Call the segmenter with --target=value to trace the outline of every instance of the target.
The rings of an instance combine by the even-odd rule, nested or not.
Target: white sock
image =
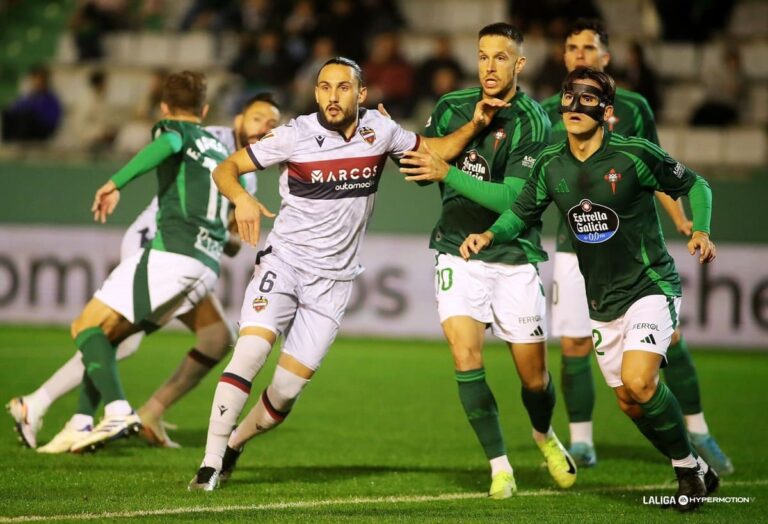
[[[695,468],[698,464],[697,459],[692,456],[694,455],[690,454],[684,458],[679,460],[673,459],[671,461],[673,467]]]
[[[702,473],[705,474],[709,471],[709,466],[699,455],[696,460],[700,468]]]
[[[115,400],[105,405],[104,411],[106,416],[110,417],[115,416],[126,416],[131,414],[133,410],[127,400]]]
[[[79,351],[63,365],[45,382],[33,393],[29,396],[36,405],[40,411],[41,415],[45,413],[52,403],[74,389],[81,384],[85,369],[82,363],[81,353]]]
[[[224,371],[216,388],[210,417],[206,443],[205,454],[202,465],[221,470],[223,457],[229,439],[250,393],[251,382],[263,365],[271,349],[271,345],[263,338],[251,335],[240,337],[234,349],[232,358]]]
[[[593,424],[591,420],[586,422],[569,423],[570,439],[571,445],[577,442],[588,443],[591,447],[593,444]]]
[[[46,412],[53,400],[43,386],[42,386],[31,394],[23,397],[25,402],[33,405],[39,416],[43,416]]]
[[[70,420],[68,424],[78,430],[82,429],[88,426],[93,427],[94,423],[93,417],[89,415],[81,414],[75,414]]]
[[[501,472],[507,472],[512,473],[513,469],[506,454],[501,456],[497,457],[490,460],[491,472],[492,477]]]
[[[536,442],[539,443],[543,442],[548,438],[554,435],[554,432],[551,426],[550,427],[546,433],[541,433],[534,429],[532,431],[533,437]]]
[[[705,420],[703,412],[691,415],[685,415],[685,421],[687,429],[690,433],[703,434],[708,434],[709,432],[708,426]]]

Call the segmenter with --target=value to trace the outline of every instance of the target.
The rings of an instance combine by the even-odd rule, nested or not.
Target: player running
[[[490,463],[491,477],[490,497],[496,499],[509,498],[517,489],[513,469],[508,458],[494,395],[486,381],[482,350],[487,326],[507,344],[522,384],[521,397],[531,422],[533,438],[544,456],[551,475],[560,488],[570,488],[576,480],[576,466],[554,433],[551,423],[555,400],[554,384],[547,369],[545,298],[536,264],[548,259],[540,243],[541,221],[533,223],[519,239],[508,245],[494,246],[467,263],[459,255],[459,246],[469,233],[488,228],[510,204],[504,199],[498,207],[476,203],[464,195],[464,186],[474,182],[517,195],[522,187],[536,158],[549,142],[550,123],[542,108],[517,87],[517,79],[526,62],[522,52],[523,38],[517,29],[506,23],[488,25],[479,32],[478,71],[481,87],[453,92],[441,97],[427,125],[426,136],[441,136],[464,124],[471,116],[471,109],[480,98],[498,97],[510,101],[511,106],[498,112],[488,128],[474,138],[450,168],[438,158],[418,153],[405,156],[403,172],[413,175],[406,180],[440,182],[442,209],[440,218],[432,233],[430,247],[436,250],[436,295],[441,325],[452,352],[460,399],[468,420]]]
[[[164,86],[161,108],[164,118],[153,127],[154,140],[97,190],[92,207],[94,219],[104,223],[119,202],[121,188],[140,175],[157,167],[159,210],[157,216],[157,232],[149,247],[124,260],[111,273],[71,326],[71,333],[80,352],[85,369],[76,414],[67,424],[76,430],[86,430],[100,402],[105,404],[105,417],[85,437],[73,442],[69,451],[76,452],[92,449],[109,441],[138,431],[141,427],[140,419],[126,399],[116,366],[115,346],[138,331],[152,332],[174,317],[183,315],[191,310],[212,291],[219,271],[219,261],[226,238],[225,225],[227,206],[212,181],[211,172],[228,154],[226,147],[203,129],[200,123],[208,108],[205,102],[206,82],[203,74],[185,71],[169,75]],[[193,317],[195,332],[207,325],[198,317]]]
[[[367,95],[360,66],[349,59],[338,57],[327,61],[318,74],[315,91],[319,112],[300,116],[227,159],[214,171],[214,180],[223,194],[236,205],[235,214],[242,241],[254,245],[258,242],[263,207],[236,182],[239,174],[281,163],[280,190],[283,204],[263,250],[257,255],[254,275],[246,291],[241,313],[239,338],[214,394],[204,460],[187,488],[210,491],[230,475],[246,441],[281,424],[320,365],[336,336],[350,296],[354,279],[362,270],[358,255],[386,158],[419,148],[423,141],[444,157],[455,158],[472,135],[484,127],[496,109],[505,105],[501,100],[479,102],[472,121],[448,138],[421,140],[419,136],[404,129],[378,111],[360,108]],[[270,385],[260,395],[255,406],[235,429],[250,392],[252,380],[263,366],[279,334],[284,336],[281,354]]]
[[[174,373],[138,411],[142,426],[142,436],[150,443],[165,447],[179,447],[168,437],[162,418],[164,412],[180,398],[199,383],[202,378],[225,356],[234,341],[233,335],[218,299],[211,293],[191,310],[178,318],[197,334],[196,347],[191,349]],[[81,354],[77,353],[31,394],[11,399],[7,407],[14,419],[16,429],[23,444],[34,449],[37,445],[37,434],[42,424],[44,416],[52,403],[82,383],[84,369]],[[234,127],[209,126],[205,128],[225,145],[230,154],[247,144],[255,142],[277,125],[280,117],[279,109],[269,94],[261,93],[248,100],[234,120]],[[126,230],[121,247],[121,260],[125,260],[148,245],[156,233],[156,218],[159,200],[155,196],[149,205]],[[88,436],[94,420],[87,421],[80,417],[81,427],[69,423],[46,445],[37,449],[43,453],[63,453],[68,451],[76,441]],[[145,332],[139,332],[130,336],[118,345],[116,352],[117,361],[136,353]],[[239,236],[231,232],[223,252],[234,257],[239,247]],[[251,173],[241,176],[241,182],[250,193],[256,193],[256,176]]]
[[[711,190],[703,178],[673,159],[655,144],[640,138],[626,138],[604,129],[603,124],[612,116],[615,87],[612,79],[603,72],[579,68],[570,73],[563,84],[560,108],[569,140],[546,148],[539,157],[518,199],[485,233],[469,235],[460,248],[465,260],[489,247],[504,245],[537,221],[553,200],[567,224],[586,286],[595,352],[606,382],[614,389],[620,406],[648,440],[672,462],[679,484],[675,500],[680,511],[695,509],[719,484],[716,472],[701,459],[689,442],[678,401],[658,376],[679,317],[682,293],[679,275],[665,245],[653,199],[653,191],[663,191],[675,198],[688,194],[693,212],[693,235],[687,246],[692,255],[700,251],[699,262],[710,263],[716,256],[715,246],[710,240]]]
[[[562,389],[570,425],[570,453],[580,466],[594,466],[597,461],[593,440],[592,414],[595,402],[594,384],[590,364],[592,341],[584,283],[565,223],[561,220],[559,224],[554,262],[554,275],[552,313],[552,335],[560,337],[562,348],[562,366],[561,371]],[[731,474],[735,468],[710,434],[703,412],[696,369],[678,326],[675,331],[667,352],[668,365],[663,372],[668,386],[681,404],[690,438],[699,453],[722,475]],[[602,23],[594,19],[580,19],[574,23],[566,39],[564,56],[565,66],[569,72],[579,67],[588,67],[601,72],[609,65],[608,35]],[[645,138],[658,146],[659,142],[653,115],[646,100],[639,94],[617,87],[614,105],[614,114],[607,121],[608,129],[618,134]],[[687,236],[691,236],[691,223],[686,217],[681,201],[675,201],[662,192],[656,192],[656,196],[675,224],[678,231]],[[552,121],[552,143],[565,141],[566,128],[559,112],[561,100],[559,92],[541,103]]]

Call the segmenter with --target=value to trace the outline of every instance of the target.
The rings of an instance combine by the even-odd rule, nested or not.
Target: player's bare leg
[[[556,400],[554,386],[547,368],[546,358],[547,354],[545,341],[532,343],[507,343],[522,384],[521,396],[533,428],[533,438],[544,455],[550,475],[561,488],[570,488],[576,481],[577,469],[573,460],[559,441],[551,426],[551,421]]]
[[[595,403],[595,389],[590,362],[593,345],[591,337],[564,337],[560,337],[562,352],[561,385],[569,421],[570,443],[569,451],[578,465],[588,467],[594,466],[597,461],[593,439],[593,430],[592,415]]]
[[[677,475],[679,486],[676,496],[676,500],[682,495],[687,496],[691,502],[684,504],[678,502],[677,507],[682,511],[693,509],[699,505],[699,501],[691,500],[706,496],[708,492],[705,480],[707,473],[711,491],[717,488],[717,477],[708,467],[704,461],[698,458],[688,439],[681,410],[677,400],[666,385],[658,380],[658,375],[662,358],[660,354],[639,350],[626,350],[623,355],[621,370],[621,378],[623,385],[614,389],[621,407],[647,439],[661,452],[670,459]]]
[[[300,362],[290,355],[283,353],[280,357],[272,380],[268,387],[262,392],[256,404],[232,433],[229,439],[223,460],[220,476],[221,481],[228,480],[245,445],[250,439],[273,429],[282,423],[289,414],[298,398],[316,371]]]
[[[246,327],[241,329],[232,356],[223,373],[216,388],[210,418],[204,459],[196,475],[188,485],[188,489],[210,491],[216,487],[228,441],[251,391],[252,380],[262,368],[277,337],[276,333],[268,329],[259,327]]]
[[[203,377],[226,355],[234,341],[234,337],[226,319],[222,306],[214,294],[208,294],[194,309],[178,317],[197,337],[196,347],[191,349],[184,358],[174,373],[137,412],[143,424],[142,436],[151,443],[165,447],[179,447],[167,434],[162,417],[164,412],[180,398],[199,384]]]
[[[517,491],[512,467],[508,459],[499,420],[497,405],[493,394],[486,381],[482,353],[486,325],[468,316],[452,316],[442,323],[443,331],[451,349],[459,392],[459,397],[468,420],[474,431],[490,463],[492,482],[489,492],[489,498],[500,499],[511,497]]]

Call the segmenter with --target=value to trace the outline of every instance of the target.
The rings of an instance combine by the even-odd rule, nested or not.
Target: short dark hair
[[[178,73],[172,73],[167,76],[164,82],[162,98],[162,102],[166,103],[173,112],[174,110],[188,112],[201,117],[206,100],[207,85],[206,76],[202,73],[185,70]]]
[[[585,30],[593,31],[598,37],[600,42],[607,48],[609,44],[609,36],[606,28],[604,24],[600,19],[594,18],[579,18],[571,25],[567,34],[567,37],[573,35],[578,34]]]
[[[597,83],[600,87],[602,93],[601,100],[605,101],[607,105],[614,105],[616,88],[614,79],[606,73],[589,68],[576,68],[567,75],[563,83],[563,89],[574,81],[579,80],[589,79]]]
[[[319,77],[320,73],[326,66],[335,64],[350,67],[353,71],[358,80],[359,87],[363,87],[365,84],[364,75],[362,69],[358,63],[351,59],[344,57],[338,56],[330,59],[325,62],[318,71],[316,78],[316,84]]]
[[[515,42],[518,46],[522,45],[524,40],[521,32],[514,26],[505,22],[497,22],[486,26],[481,29],[478,34],[478,39],[479,39],[485,36],[489,36],[493,35],[505,37]]]
[[[271,105],[279,111],[281,109],[279,105],[276,101],[272,92],[260,92],[251,97],[244,102],[241,107],[240,112],[242,113],[246,111],[249,107],[257,102],[263,102],[267,103]]]

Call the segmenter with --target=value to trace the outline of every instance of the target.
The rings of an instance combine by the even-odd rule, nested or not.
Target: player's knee
[[[591,337],[581,337],[577,338],[573,337],[561,337],[562,356],[575,357],[581,357],[589,355],[593,347]]]
[[[463,349],[452,349],[453,357],[455,369],[461,371],[467,371],[483,367],[483,363],[482,356],[479,350],[474,351]]]
[[[243,335],[238,340],[235,346],[231,360],[224,371],[229,373],[233,373],[249,381],[251,381],[261,368],[269,355],[271,348],[271,344],[267,341],[260,337],[252,335]]]
[[[635,374],[622,374],[622,381],[626,390],[634,402],[639,403],[647,402],[653,395],[655,391],[656,385],[653,380],[643,376]]]
[[[550,379],[547,370],[545,369],[542,371],[538,370],[534,373],[530,373],[525,375],[521,375],[521,379],[522,387],[531,392],[539,392],[544,391],[547,387]]]
[[[304,389],[310,380],[301,377],[289,371],[278,365],[276,369],[271,383],[267,390],[267,398],[274,408],[287,415],[290,411]]]

